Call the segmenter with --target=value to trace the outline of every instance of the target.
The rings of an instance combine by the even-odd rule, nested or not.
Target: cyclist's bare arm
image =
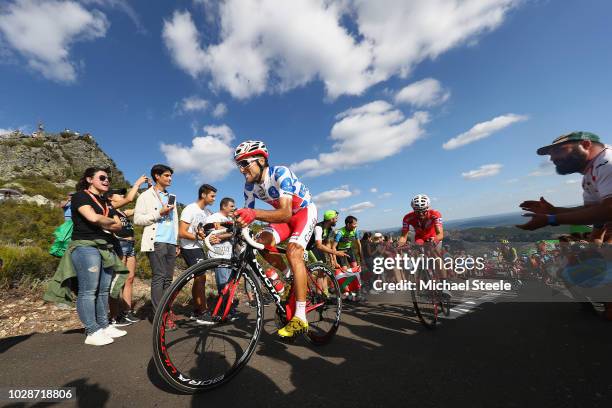
[[[442,225],[435,225],[436,238],[438,241],[442,241],[444,237],[444,234]]]
[[[287,197],[281,197],[279,200],[279,208],[271,210],[252,209],[255,211],[255,219],[261,221],[271,223],[287,223],[291,220],[292,214],[292,202],[291,198]],[[237,222],[243,227],[247,225],[241,217],[237,217]]]
[[[405,234],[403,231],[402,233],[398,240],[398,244],[400,245],[404,245],[407,241],[408,236],[409,232],[409,230],[406,230]]]

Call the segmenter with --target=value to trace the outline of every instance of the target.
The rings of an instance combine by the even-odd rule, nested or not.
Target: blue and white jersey
[[[307,207],[312,201],[310,193],[307,187],[299,181],[293,172],[285,166],[270,166],[261,183],[246,183],[244,189],[245,207],[250,208],[255,208],[255,198],[259,199],[271,205],[275,208],[279,208],[280,198],[287,197],[292,199],[292,213],[294,214],[303,208]]]

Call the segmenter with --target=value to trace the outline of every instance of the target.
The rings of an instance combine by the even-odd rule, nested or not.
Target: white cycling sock
[[[306,302],[304,302],[296,301],[296,311],[295,316],[301,319],[302,321],[307,322],[306,314],[305,310],[306,304]]]

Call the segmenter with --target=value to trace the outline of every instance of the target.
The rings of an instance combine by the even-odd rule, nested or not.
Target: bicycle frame
[[[218,316],[224,299],[230,293],[221,317],[222,321],[226,319],[232,304],[240,279],[245,272],[245,267],[249,266],[251,270],[256,272],[256,274],[268,292],[273,298],[279,314],[284,315],[288,322],[295,315],[295,305],[296,297],[294,287],[290,288],[290,292],[286,302],[283,302],[281,296],[275,288],[273,283],[267,275],[257,260],[255,249],[248,245],[245,251],[240,258],[234,260],[241,263],[237,272],[233,271],[227,284],[223,289],[212,314],[213,318]],[[324,302],[307,305],[306,314],[324,304]],[[316,282],[312,280],[310,274],[308,277],[314,284],[318,290],[322,290]]]

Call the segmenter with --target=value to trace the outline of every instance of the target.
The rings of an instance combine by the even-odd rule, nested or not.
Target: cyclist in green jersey
[[[345,220],[345,227],[342,228],[336,231],[334,241],[332,246],[333,250],[339,250],[345,252],[347,256],[344,258],[340,258],[340,264],[343,270],[345,270],[349,267],[354,270],[359,267],[355,255],[355,246],[357,249],[357,253],[361,261],[363,258],[360,239],[361,235],[357,227],[358,225],[356,217],[348,215]]]
[[[505,239],[501,240],[500,252],[501,256],[501,260],[506,263],[509,267],[510,276],[513,278],[518,278],[518,273],[517,269],[518,265],[518,260],[519,260],[517,252],[515,248],[510,246],[509,241]]]

